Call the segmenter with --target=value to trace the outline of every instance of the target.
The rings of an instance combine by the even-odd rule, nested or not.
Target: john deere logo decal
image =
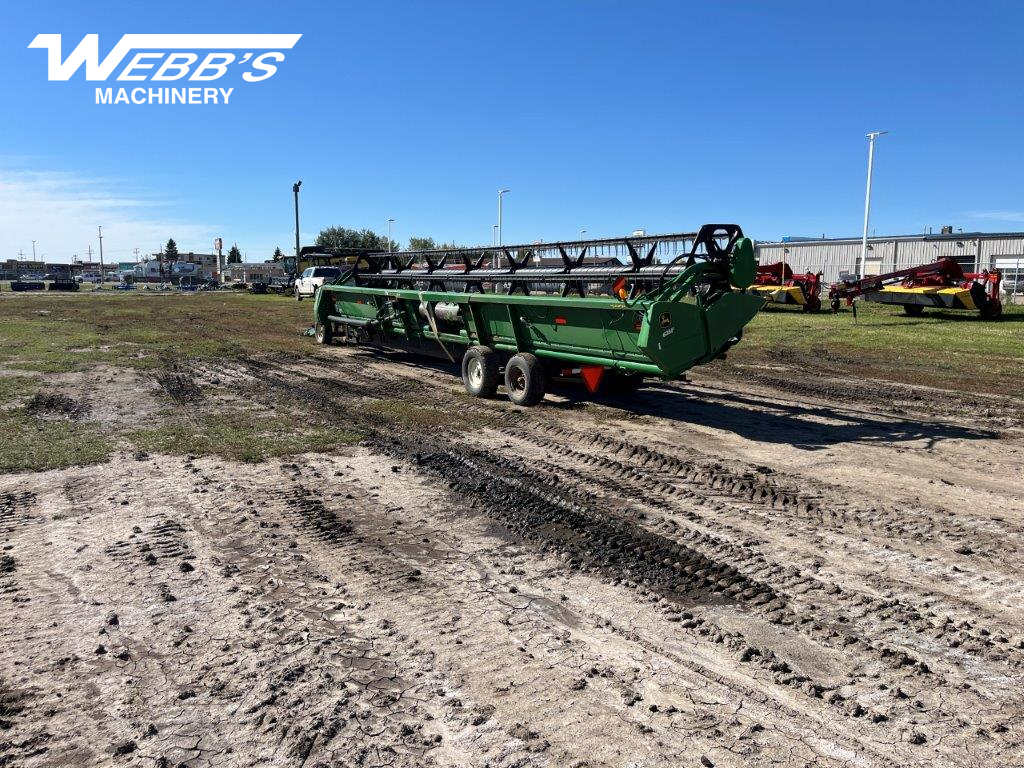
[[[670,326],[672,322],[670,314],[667,312],[663,312],[660,316],[660,324],[662,328],[666,328]]]

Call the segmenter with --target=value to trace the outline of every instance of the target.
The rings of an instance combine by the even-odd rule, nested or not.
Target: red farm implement
[[[804,311],[818,311],[821,307],[821,273],[813,273],[795,274],[790,266],[783,261],[770,264],[758,265],[754,282],[745,292],[759,296],[769,303],[801,306]]]
[[[865,278],[845,277],[831,286],[829,296],[833,312],[838,310],[844,299],[849,307],[858,296],[866,301],[902,306],[908,316],[920,316],[926,308],[977,311],[983,319],[997,319],[1003,314],[1000,296],[1001,273],[997,270],[987,270],[977,273],[967,272],[953,259],[944,258],[936,262]]]

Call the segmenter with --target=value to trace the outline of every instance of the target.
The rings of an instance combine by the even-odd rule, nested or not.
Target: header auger
[[[539,403],[552,376],[582,378],[590,390],[635,388],[646,375],[673,380],[692,367],[723,356],[764,303],[762,298],[738,292],[753,281],[756,271],[753,245],[737,225],[705,225],[695,233],[511,246],[393,253],[366,253],[339,278],[318,291],[314,308],[317,341],[328,344],[336,336],[348,342],[369,343],[445,357],[461,364],[465,387],[472,396],[492,397],[503,378],[510,399],[521,406]],[[595,251],[627,257],[594,256]]]

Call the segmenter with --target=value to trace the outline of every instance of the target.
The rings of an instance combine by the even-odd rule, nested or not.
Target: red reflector
[[[642,322],[641,320],[637,320],[634,324],[634,328],[637,332],[641,331],[642,327]]]
[[[568,322],[567,321],[565,317],[557,316],[555,318],[555,323],[558,325],[564,325]]]
[[[592,394],[596,392],[604,375],[605,369],[603,366],[586,365],[581,367],[581,375],[588,390]]]

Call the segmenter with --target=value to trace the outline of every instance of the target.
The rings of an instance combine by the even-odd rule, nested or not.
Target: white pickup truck
[[[317,289],[325,283],[335,279],[341,274],[341,269],[333,266],[318,266],[306,268],[296,279],[294,287],[295,298],[300,301],[307,296],[311,297],[315,295]]]

